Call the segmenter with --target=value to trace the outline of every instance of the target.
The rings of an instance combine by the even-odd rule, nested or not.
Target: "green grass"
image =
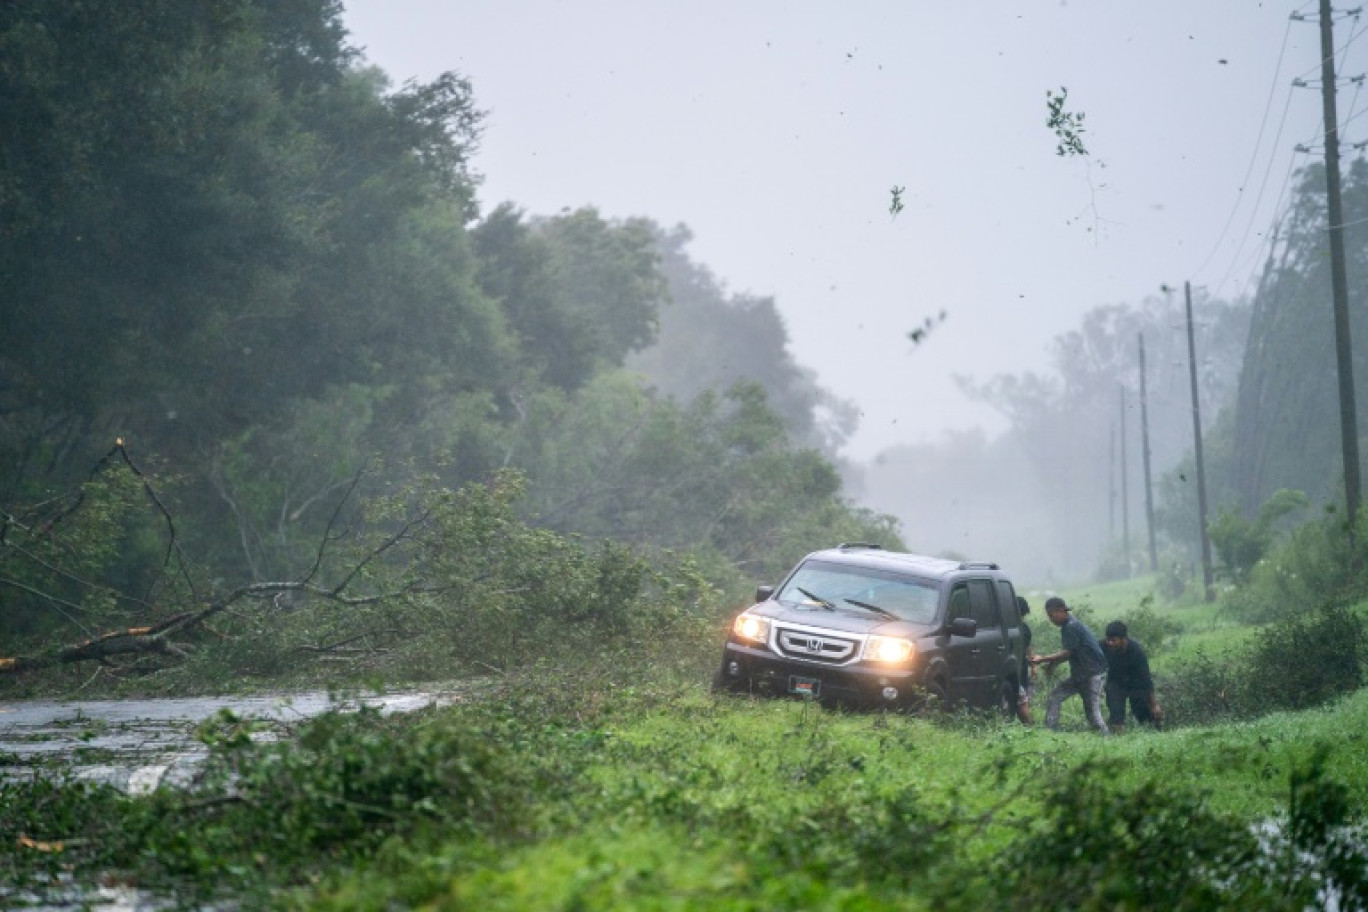
[[[1253,723],[1165,733],[1140,732],[1105,740],[1082,730],[1057,732],[971,717],[945,723],[900,716],[842,714],[799,703],[711,697],[687,691],[668,703],[618,716],[580,744],[578,759],[560,758],[582,770],[570,793],[545,798],[541,833],[500,853],[475,857],[464,842],[443,843],[424,853],[390,852],[373,868],[341,874],[304,902],[317,908],[384,908],[399,904],[442,909],[919,909],[943,906],[955,871],[987,864],[1044,815],[1051,789],[1101,768],[1110,787],[1125,790],[1161,789],[1201,795],[1201,806],[1216,816],[1251,823],[1277,816],[1286,805],[1289,777],[1321,745],[1329,745],[1328,776],[1349,784],[1356,803],[1368,798],[1368,761],[1360,733],[1368,729],[1368,692],[1325,710],[1268,717]],[[983,885],[964,884],[955,906],[970,909]]]
[[[701,633],[657,657],[626,649],[574,666],[546,662],[509,679],[477,701],[404,717],[326,716],[301,728],[297,742],[255,744],[230,725],[217,743],[230,777],[193,796],[161,792],[142,800],[93,791],[15,786],[0,795],[0,829],[73,844],[61,857],[0,856],[0,882],[60,867],[85,883],[114,870],[155,891],[203,902],[224,897],[187,891],[217,888],[243,906],[332,909],[647,910],[1130,908],[1223,906],[1300,909],[1310,905],[1299,885],[1267,897],[1266,884],[1298,884],[1295,872],[1252,873],[1226,858],[1219,879],[1254,894],[1213,899],[1182,866],[1159,864],[1145,873],[1129,860],[1181,854],[1213,859],[1250,841],[1253,825],[1287,815],[1294,782],[1332,808],[1368,806],[1368,689],[1313,711],[1267,715],[1252,721],[1100,737],[1087,730],[1078,699],[1067,702],[1059,733],[971,713],[941,718],[827,711],[812,703],[711,695],[705,687],[716,658],[715,635]],[[1143,580],[1066,594],[1093,624],[1142,610],[1186,624],[1160,662],[1256,634],[1204,604],[1150,605]],[[1042,718],[1046,687],[1041,686],[1035,716]]]
[[[1143,600],[1150,599],[1156,608],[1167,607],[1167,601],[1158,594],[1157,578],[1146,575],[1124,580],[1069,586],[1055,593],[1064,599],[1072,608],[1087,608],[1107,618],[1113,617],[1140,606]],[[1043,609],[1044,596],[1039,600]]]
[[[78,838],[62,857],[12,853],[0,867],[13,883],[55,864],[87,882],[113,869],[155,892],[209,900],[185,887],[222,888],[248,908],[558,910],[972,909],[998,906],[1015,889],[1047,889],[1055,882],[1048,853],[1072,840],[1091,856],[1114,838],[1125,853],[1198,851],[1248,838],[1251,825],[1285,813],[1292,779],[1324,750],[1323,776],[1356,808],[1368,803],[1368,690],[1321,709],[1233,724],[1103,738],[1088,732],[1073,703],[1060,733],[973,714],[940,719],[827,711],[812,703],[710,695],[702,655],[695,666],[563,670],[531,677],[481,701],[401,717],[329,716],[303,727],[296,746],[229,738],[221,744],[235,774],[224,791],[128,798],[100,790],[47,790],[18,784],[0,796],[0,828],[48,840]],[[1079,908],[1149,907],[1173,885],[1143,882],[1061,902]],[[1092,803],[1143,809],[1130,824],[1085,816]],[[1100,854],[1096,863],[1124,873],[1125,863]],[[1067,808],[1066,795],[1091,795],[1081,808]]]

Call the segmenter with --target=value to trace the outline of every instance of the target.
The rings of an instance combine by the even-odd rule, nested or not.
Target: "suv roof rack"
[[[874,543],[858,542],[848,542],[837,545],[838,550],[863,549],[883,550],[882,546]]]
[[[957,566],[959,570],[979,569],[996,570],[1001,569],[996,562],[974,561],[964,561]]]

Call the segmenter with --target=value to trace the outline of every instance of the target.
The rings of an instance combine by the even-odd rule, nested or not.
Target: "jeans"
[[[1063,702],[1069,697],[1077,694],[1082,697],[1086,715],[1090,724],[1101,733],[1105,735],[1110,733],[1102,714],[1101,705],[1101,695],[1103,684],[1103,676],[1099,674],[1082,679],[1069,677],[1055,687],[1049,698],[1045,723],[1048,729],[1057,729],[1060,710]]]
[[[1137,721],[1141,723],[1153,723],[1149,702],[1151,691],[1145,690],[1124,690],[1118,687],[1107,686],[1105,697],[1109,716],[1108,720],[1111,725],[1123,725],[1126,720],[1126,705],[1128,700]]]

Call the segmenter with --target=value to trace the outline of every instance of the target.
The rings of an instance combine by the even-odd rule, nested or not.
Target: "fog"
[[[1041,478],[1042,453],[1030,461],[1002,404],[967,391],[1028,373],[1059,383],[1059,343],[1100,307],[1123,306],[1150,313],[1150,420],[1155,483],[1193,445],[1180,298],[1160,292],[1190,281],[1202,301],[1247,302],[1298,169],[1313,161],[1321,134],[1318,37],[1312,4],[1166,1],[1148,3],[993,2],[975,7],[884,2],[845,7],[811,3],[581,4],[350,0],[345,17],[353,42],[397,84],[454,70],[469,78],[488,119],[477,158],[483,209],[508,200],[536,215],[592,205],[608,218],[643,216],[693,232],[690,254],[735,293],[773,297],[794,356],[835,397],[855,405],[860,427],[839,447],[854,494],[873,509],[898,516],[911,548],[999,560],[1042,582],[1087,575],[1123,535],[1121,513],[1129,512],[1131,546],[1143,556],[1145,534],[1134,334],[1117,335],[1114,369],[1091,375],[1096,400],[1050,444],[1073,454],[1069,485]],[[1246,321],[1197,327],[1208,420],[1232,400]],[[1066,89],[1066,110],[1081,116],[1086,155],[1059,155],[1046,119],[1047,92]],[[1366,47],[1357,19],[1339,22],[1340,73],[1362,73]],[[1118,383],[1129,384],[1127,505],[1121,502]],[[1345,144],[1360,138],[1358,89],[1340,92]],[[907,335],[930,318],[934,325],[918,343]]]

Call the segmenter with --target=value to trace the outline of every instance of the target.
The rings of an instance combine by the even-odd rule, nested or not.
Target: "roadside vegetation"
[[[57,878],[111,878],[190,905],[227,897],[245,907],[518,909],[1013,908],[1308,908],[1333,893],[1342,909],[1368,908],[1368,863],[1361,810],[1368,802],[1368,691],[1362,690],[1364,604],[1339,602],[1261,623],[1243,643],[1212,654],[1170,652],[1171,642],[1206,636],[1241,600],[1227,596],[1219,613],[1202,604],[1161,604],[1131,582],[1070,595],[1091,624],[1123,616],[1153,649],[1168,728],[1102,740],[1067,713],[1060,733],[975,714],[926,717],[829,711],[811,703],[712,695],[707,689],[722,631],[717,602],[652,599],[662,614],[643,614],[622,638],[585,636],[563,651],[552,644],[568,630],[550,624],[525,631],[525,662],[498,675],[479,700],[404,717],[334,712],[265,740],[252,737],[261,724],[222,715],[201,729],[213,755],[197,788],[136,797],[51,774],[0,787],[0,830],[18,835],[18,850],[0,857],[0,877],[38,895]]]
[[[190,904],[228,896],[247,907],[519,909],[702,908],[1034,908],[1065,901],[1071,908],[1306,908],[1329,883],[1356,909],[1368,902],[1368,873],[1356,817],[1368,796],[1368,769],[1360,740],[1368,715],[1363,692],[1314,710],[1269,715],[1254,721],[1100,740],[1078,727],[1058,734],[975,716],[942,719],[828,712],[813,704],[710,696],[700,682],[710,651],[690,667],[654,668],[639,655],[512,680],[492,699],[407,717],[335,713],[303,725],[286,741],[254,742],[245,721],[221,717],[202,732],[216,750],[206,778],[194,792],[162,791],[136,799],[104,787],[42,780],[1,790],[5,831],[20,834],[21,848],[0,860],[5,881],[33,890],[58,874],[113,878]]]

